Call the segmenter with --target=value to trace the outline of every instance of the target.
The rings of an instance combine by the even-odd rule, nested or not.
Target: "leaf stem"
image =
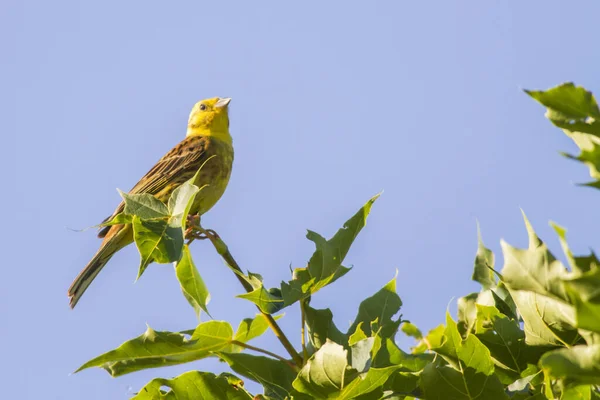
[[[244,275],[242,270],[229,251],[227,246],[218,235],[211,231],[208,231],[199,226],[195,226],[192,228],[200,233],[205,235],[211,242],[219,254],[232,270],[237,271],[235,275],[248,294],[254,290],[252,286],[243,277]],[[269,326],[273,331],[275,335],[284,347],[293,360],[296,365],[300,367],[303,365],[303,359],[298,353],[272,316],[265,313],[257,307],[266,320]],[[192,242],[194,238],[193,236],[188,242],[188,244]]]
[[[289,366],[296,372],[299,370],[298,366],[286,359],[276,354],[264,349],[250,345],[246,343],[234,340],[230,343],[242,347],[246,349],[262,353],[270,356],[284,362]]]
[[[303,359],[305,363],[308,359],[308,354],[306,346],[306,337],[305,326],[306,322],[305,305],[305,300],[301,299],[299,303],[300,303],[301,317],[301,340],[303,355]]]

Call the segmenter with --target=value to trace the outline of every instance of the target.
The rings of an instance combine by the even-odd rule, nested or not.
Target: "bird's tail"
[[[68,296],[70,300],[70,307],[74,308],[77,303],[88,287],[102,269],[115,253],[129,243],[127,239],[127,234],[132,235],[129,231],[128,227],[118,226],[113,226],[113,232],[109,232],[98,251],[82,271],[78,275],[73,282],[68,290]]]

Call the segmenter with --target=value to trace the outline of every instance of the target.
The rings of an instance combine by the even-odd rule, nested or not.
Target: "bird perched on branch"
[[[195,104],[189,116],[186,138],[161,158],[152,169],[142,177],[128,194],[136,194],[149,193],[165,203],[176,188],[190,179],[201,169],[193,183],[202,189],[197,195],[190,210],[190,215],[206,213],[220,199],[228,184],[233,162],[233,150],[229,127],[228,107],[231,98],[213,98],[201,101]],[[71,309],[75,306],[92,281],[115,253],[133,242],[133,230],[130,224],[106,226],[100,230],[98,236],[103,239],[99,249],[91,260],[75,279],[68,290]],[[124,210],[124,202],[121,202],[106,222]]]

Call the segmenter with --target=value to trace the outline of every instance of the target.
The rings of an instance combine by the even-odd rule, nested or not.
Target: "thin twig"
[[[208,237],[218,253],[229,266],[233,270],[238,271],[234,274],[244,288],[248,293],[252,292],[254,289],[250,283],[243,278],[244,275],[242,270],[229,251],[227,246],[218,235],[208,234],[206,230],[199,226],[194,226],[194,229]],[[257,307],[266,320],[269,326],[273,331],[275,335],[284,347],[291,357],[296,365],[300,367],[303,365],[303,359],[298,353],[272,316],[272,315],[265,313],[257,306]],[[193,237],[189,239],[188,244],[195,238]]]
[[[299,369],[295,364],[284,358],[278,355],[267,350],[250,345],[246,343],[235,340],[234,340],[230,343],[250,350],[251,350],[265,354],[284,362],[293,369],[296,373]]]

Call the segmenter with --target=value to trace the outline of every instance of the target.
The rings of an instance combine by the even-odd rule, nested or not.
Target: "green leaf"
[[[430,364],[434,359],[434,354],[430,353],[426,354],[409,354],[400,349],[392,339],[389,338],[384,340],[383,348],[388,355],[389,364],[397,366],[401,372],[410,372],[417,373],[424,369],[426,365]],[[380,351],[382,354],[384,351]]]
[[[377,320],[378,327],[381,329],[380,335],[384,338],[390,337],[395,334],[401,321],[391,319],[400,309],[402,302],[396,291],[396,276],[390,281],[384,287],[372,296],[366,299],[361,303],[356,317],[348,332],[355,332],[359,323],[363,323],[362,328],[367,336],[373,336],[372,328],[370,326],[371,322]]]
[[[310,347],[309,349],[311,353],[317,350],[329,340],[341,345],[345,344],[347,339],[345,334],[339,331],[333,321],[333,315],[329,309],[315,309],[307,305],[305,307],[305,319]]]
[[[547,107],[546,117],[556,126],[563,129],[564,133],[572,139],[581,151],[580,156],[565,155],[570,158],[578,160],[589,166],[590,175],[596,180],[586,185],[600,188],[600,145],[599,137],[600,133],[600,116],[598,112],[598,105],[592,93],[581,87],[577,87],[570,83],[566,83],[545,91],[525,91],[532,97]]]
[[[536,364],[543,353],[549,349],[545,347],[534,347],[528,346],[525,342],[525,334],[520,328],[518,323],[502,314],[494,307],[477,305],[477,323],[475,329],[475,333],[478,339],[489,349],[492,359],[495,361],[496,369],[501,368],[505,369],[506,374],[517,380],[530,364]]]
[[[499,363],[507,368],[512,369],[518,374],[527,367],[527,360],[519,360],[521,354],[525,348],[525,334],[520,328],[517,322],[508,318],[500,313],[495,307],[476,305],[477,317],[477,324],[475,329],[475,333],[478,338],[490,351],[492,357]]]
[[[562,400],[586,400],[597,399],[599,395],[595,393],[590,385],[583,386],[571,387],[562,391],[560,398]]]
[[[422,387],[428,400],[437,399],[445,399],[449,400],[458,399],[506,399],[503,386],[498,378],[494,373],[494,366],[489,350],[473,334],[462,340],[456,325],[448,313],[446,319],[447,324],[442,338],[436,342],[432,350],[443,356],[450,366],[438,366],[431,364],[425,367],[420,376]]]
[[[579,338],[577,331],[574,327],[575,321],[574,309],[569,305],[535,293],[524,291],[511,291],[512,297],[517,305],[519,311],[524,322],[524,329],[526,337],[526,344],[533,346],[555,346],[570,345],[576,343]]]
[[[267,314],[273,314],[281,310],[284,306],[284,302],[281,296],[281,291],[277,288],[272,288],[268,290],[261,285],[259,288],[257,288],[251,292],[238,295],[236,297],[245,299],[250,301],[257,305],[261,311]]]
[[[139,279],[149,264],[153,262],[162,263],[178,262],[182,256],[184,229],[188,213],[196,195],[200,189],[191,183],[187,182],[174,189],[167,206],[151,194],[129,194],[119,191],[125,202],[124,214],[133,216],[131,220],[134,232],[134,240],[140,253],[141,259],[137,279]],[[110,224],[127,220],[127,217],[119,217],[120,214],[106,224]],[[198,304],[192,304],[193,306],[203,308]],[[183,292],[187,299],[189,293]]]
[[[582,329],[589,330],[595,332],[600,332],[600,269],[594,265],[593,269],[586,272],[572,275],[565,279],[565,283],[568,293],[572,300],[575,310],[576,326]]]
[[[527,390],[530,385],[530,384],[535,378],[539,376],[539,374],[535,373],[519,379],[507,386],[507,389],[511,392],[519,392]]]
[[[582,384],[591,384],[600,385],[600,345],[585,346],[580,345],[565,349],[561,349],[549,352],[543,355],[540,361],[540,364],[545,373],[552,378],[561,380],[564,386]]]
[[[283,361],[273,359],[261,356],[256,356],[244,353],[231,353],[219,352],[217,354],[221,359],[229,364],[233,371],[254,381],[262,385],[265,390],[265,395],[274,399],[283,400],[290,397],[292,390],[292,383],[296,376],[296,374],[292,368]],[[304,396],[294,396],[294,399],[304,399]]]
[[[444,333],[446,328],[442,323],[436,327],[430,330],[424,340],[429,344],[429,349],[434,349],[432,348],[440,347],[444,339]]]
[[[417,342],[417,345],[411,348],[412,355],[422,355],[426,352],[430,350],[431,348],[440,346],[442,341],[444,337],[444,332],[445,328],[442,324],[430,330],[424,338]]]
[[[538,366],[533,364],[529,364],[526,369],[521,372],[521,377],[524,378],[533,375],[537,376],[533,379],[532,381],[531,379],[531,385],[539,385],[543,384],[544,376],[543,372]]]
[[[598,260],[593,251],[587,256],[574,256],[568,245],[566,238],[566,229],[562,227],[555,223],[551,222],[550,224],[555,231],[559,237],[560,242],[564,253],[568,261],[571,268],[574,272],[584,273],[595,267],[600,267],[600,260]]]
[[[250,301],[257,305],[261,311],[267,314],[273,314],[281,310],[284,306],[284,305],[280,289],[274,288],[266,289],[263,284],[263,279],[261,275],[256,273],[248,272],[248,275],[239,274],[236,270],[232,269],[239,276],[250,284],[254,290],[250,292],[237,295],[236,297],[245,299]]]
[[[528,393],[517,393],[510,396],[510,400],[547,400],[550,399],[543,394],[541,393],[538,393],[531,395]],[[549,398],[554,399],[554,397]]]
[[[372,359],[372,354],[371,352],[374,346],[375,337],[369,337],[357,341],[350,345],[351,367],[356,370],[360,373],[366,372],[371,367]]]
[[[338,249],[337,254],[339,257],[339,262],[342,262],[346,256],[353,242],[365,225],[373,203],[379,198],[380,194],[377,194],[370,199],[349,220],[345,222],[342,228],[338,230],[334,236],[327,242],[329,246]],[[325,272],[325,274],[334,273],[337,268],[337,263],[330,264],[329,265],[325,259],[321,265],[309,265],[309,269],[311,272]],[[310,240],[316,241],[321,241],[321,237],[316,237]],[[318,275],[313,273],[313,277]]]
[[[480,283],[484,289],[489,289],[496,286],[496,279],[493,271],[494,265],[494,255],[492,251],[485,247],[482,240],[479,225],[478,226],[478,249],[475,260],[472,280]]]
[[[362,340],[367,338],[367,336],[362,329],[362,322],[360,322],[357,326],[355,332],[350,335],[348,339],[348,345],[351,346]],[[341,344],[343,343],[340,343],[336,342],[336,343]]]
[[[466,336],[470,333],[474,326],[476,322],[477,314],[477,310],[476,305],[479,295],[478,293],[472,293],[468,295],[460,298],[459,298],[457,302],[457,308],[458,326],[462,336]]]
[[[597,288],[600,287],[600,262],[592,251],[589,256],[574,256],[570,249],[566,240],[566,230],[562,227],[554,223],[550,223],[558,235],[566,257],[573,272],[562,279],[570,300],[575,309],[575,326],[581,329],[591,331],[591,333],[587,333],[581,332],[586,338],[588,342],[593,338],[594,333],[600,332],[600,293]]]
[[[423,389],[427,400],[472,400],[476,399],[495,400],[503,400],[508,399],[505,393],[502,385],[496,376],[492,375],[490,376],[476,372],[469,368],[460,371],[448,366],[436,366],[433,364],[429,364],[420,375],[420,385]]]
[[[411,394],[416,395],[418,390],[421,395],[419,388],[419,376],[418,374],[402,372],[394,372],[383,387],[384,391],[389,397],[383,397],[384,400],[394,399],[417,400],[416,397],[408,396],[404,397],[404,394]],[[395,394],[399,397],[390,397]]]
[[[595,268],[600,268],[600,261],[592,250],[589,255],[585,256],[574,256],[574,263],[573,270],[583,273],[587,272]]]
[[[147,193],[139,194],[128,194],[119,190],[119,192],[125,203],[124,213],[128,215],[136,216],[144,220],[168,218],[170,214],[166,205],[152,195]]]
[[[423,337],[422,333],[417,327],[417,326],[409,322],[405,321],[405,323],[404,321],[400,327],[400,328],[405,335],[415,338],[417,340],[421,340]]]
[[[175,265],[176,275],[181,287],[183,293],[186,298],[195,311],[197,316],[199,317],[201,310],[210,315],[207,309],[207,305],[210,299],[210,295],[207,288],[196,267],[192,259],[188,245],[184,245],[183,250],[183,254],[181,258]]]
[[[421,340],[417,342],[415,346],[410,347],[411,353],[414,354],[421,354],[425,353],[428,349],[428,345],[427,344],[424,340]]]
[[[527,344],[543,346],[569,345],[575,343],[580,339],[575,326],[575,315],[563,280],[568,277],[568,273],[564,266],[550,252],[545,244],[538,238],[526,217],[524,217],[530,241],[528,249],[517,249],[502,241],[505,264],[502,271],[503,281],[516,305],[523,320]]]
[[[460,369],[461,365],[468,363],[468,367],[473,368],[477,372],[489,375],[494,372],[494,367],[489,350],[481,343],[479,339],[471,335],[463,339],[460,335],[456,324],[448,312],[446,315],[446,326],[444,330],[443,337],[438,341],[432,344],[432,350],[441,355],[445,358],[447,362],[455,368]],[[472,357],[476,355],[479,357]]]
[[[337,393],[343,389],[347,373],[347,352],[344,347],[328,340],[308,361],[302,369],[293,383],[293,387],[301,393],[307,394],[316,398],[324,399],[337,397]]]
[[[155,378],[144,387],[131,400],[205,400],[218,399],[241,400],[250,400],[254,398],[243,388],[243,383],[238,379],[241,384],[232,383],[231,374],[222,374],[218,376],[212,373],[196,371],[190,371],[171,379]],[[171,390],[166,392],[160,388],[167,387]]]
[[[523,210],[521,210],[528,236],[529,243],[528,247],[530,248],[528,249],[534,249],[542,245],[543,243],[541,239],[539,238],[534,230],[532,225]]]
[[[598,122],[598,106],[592,94],[581,87],[576,87],[571,83],[566,83],[546,91],[526,91],[531,96],[547,107],[546,117],[556,126],[563,129],[567,134],[570,132],[579,132],[587,134],[596,135],[600,132],[600,125]]]
[[[269,326],[266,317],[262,314],[256,314],[255,318],[246,318],[241,321],[235,334],[232,339],[240,342],[245,343],[253,339],[262,335],[268,330]],[[279,319],[284,315],[279,315],[274,317],[275,321]]]
[[[509,289],[514,290],[522,290],[536,293],[568,303],[568,298],[562,280],[567,275],[567,271],[560,261],[557,260],[548,250],[544,243],[535,248],[523,249],[514,248],[507,243],[503,241],[501,243],[505,261],[502,271],[503,280]]]
[[[478,293],[473,293],[458,299],[458,326],[462,336],[466,336],[472,331],[477,319],[477,305],[482,305],[494,307],[508,317],[517,320],[517,309],[513,299],[510,295],[503,282],[499,282],[498,285],[490,289],[484,290]]]
[[[181,258],[183,245],[183,231],[181,226],[173,226],[166,220],[142,220],[137,214],[133,219],[134,240],[140,253],[141,259],[137,279],[139,279],[149,264],[154,261],[160,263],[168,263],[177,262]]]
[[[187,339],[185,334],[160,331],[155,331],[148,327],[145,333],[138,337],[124,343],[116,349],[103,354],[82,365],[76,372],[92,367],[101,367],[114,377],[143,369],[161,367],[180,364],[201,359],[210,356],[212,352],[231,349],[230,344],[233,332],[229,323],[221,321],[209,321],[200,324],[195,330],[191,338]]]
[[[360,375],[347,384],[338,396],[334,397],[337,399],[353,399],[371,392],[382,387],[388,379],[399,367],[394,366],[383,368],[370,368],[366,374]]]
[[[598,188],[600,187],[600,181],[598,180],[600,177],[600,146],[598,142],[599,140],[596,136],[592,136],[578,133],[579,132],[574,132],[569,135],[580,149],[580,154],[576,156],[569,154],[563,153],[563,155],[570,159],[579,161],[586,165],[592,178],[597,180],[583,184],[586,186]]]
[[[111,225],[116,223],[131,222],[133,226],[135,243],[140,253],[141,259],[137,278],[139,279],[147,267],[151,262],[166,263],[178,262],[182,255],[184,229],[188,213],[196,195],[201,190],[190,182],[186,182],[174,190],[170,198],[167,206],[151,194],[129,194],[119,191],[125,202],[124,215],[119,214],[103,225]],[[192,306],[202,308],[198,303]],[[184,293],[189,302],[188,294]]]
[[[212,347],[216,348],[220,351],[228,351],[229,349],[223,350],[224,346],[230,343],[233,337],[233,329],[229,323],[222,321],[216,321],[209,321],[199,324],[192,334],[191,339],[203,344],[206,347]],[[210,350],[214,352],[218,350]]]
[[[503,282],[499,282],[498,286],[490,290],[493,300],[493,305],[503,314],[511,319],[518,320],[517,312],[517,308],[515,303],[505,285]]]
[[[176,188],[171,195],[168,202],[168,208],[170,216],[171,224],[175,226],[182,226],[185,230],[185,224],[191,207],[197,194],[202,189],[200,189],[189,181]]]
[[[357,235],[366,224],[367,217],[373,204],[379,195],[372,198],[351,218],[345,224],[331,239],[327,240],[315,232],[308,231],[307,238],[315,243],[316,249],[306,268],[298,268],[294,270],[292,280],[281,284],[281,291],[286,307],[297,301],[308,297],[347,273],[350,269],[341,265]]]
[[[542,104],[547,107],[561,112],[566,115],[576,118],[585,118],[589,117],[600,118],[600,112],[595,99],[591,92],[587,91],[582,87],[576,86],[571,82],[567,82],[546,91],[535,91],[525,90],[525,92]]]

